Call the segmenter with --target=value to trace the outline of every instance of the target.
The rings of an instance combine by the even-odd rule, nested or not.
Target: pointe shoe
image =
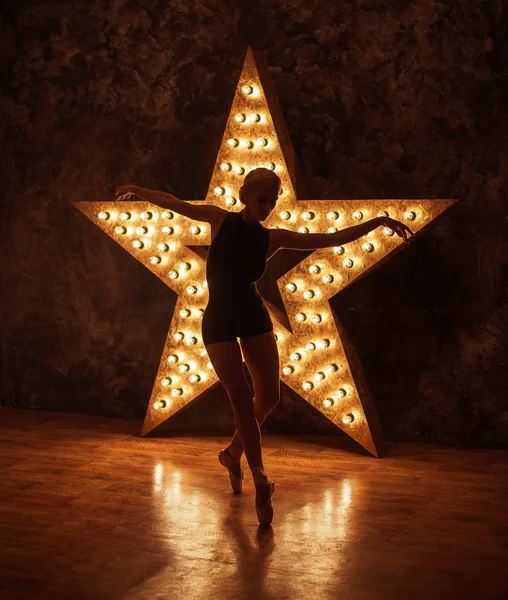
[[[256,490],[261,489],[266,489],[268,487],[269,491],[269,495],[267,500],[261,504],[255,503],[258,520],[260,525],[270,525],[273,519],[273,508],[271,498],[273,494],[275,489],[275,485],[273,480],[267,478],[265,481],[258,481],[254,480],[256,488]]]
[[[244,476],[243,469],[240,468],[241,476],[240,478],[233,473],[231,469],[232,466],[236,466],[240,464],[240,459],[236,459],[229,453],[227,449],[224,449],[219,452],[218,456],[220,464],[224,466],[228,470],[231,484],[232,488],[235,493],[239,493],[242,492]]]

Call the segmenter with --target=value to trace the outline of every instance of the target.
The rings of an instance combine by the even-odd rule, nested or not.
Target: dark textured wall
[[[253,2],[209,0],[81,0],[73,4],[47,0],[2,2],[2,221],[2,348],[1,401],[4,406],[143,418],[177,296],[77,211],[70,202],[111,198],[116,185],[130,183],[170,191],[187,200],[204,198],[247,45],[266,50],[269,64],[283,68],[273,79],[311,198],[456,198],[460,201],[412,246],[331,301],[358,349],[388,439],[506,447],[508,443],[507,374],[508,285],[507,198],[508,15],[501,2],[460,0],[443,2],[300,0]],[[266,423],[267,431],[342,433],[283,385],[283,400]],[[232,431],[233,420],[225,390],[220,386],[175,418],[180,425],[209,423]],[[295,259],[294,252],[279,252],[259,288],[270,296],[278,272]]]

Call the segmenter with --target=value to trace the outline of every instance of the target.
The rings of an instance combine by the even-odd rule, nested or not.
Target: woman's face
[[[249,215],[262,221],[266,220],[274,208],[275,208],[279,192],[278,188],[272,185],[273,186],[256,186],[249,189],[245,190],[243,195],[245,203],[249,210]]]

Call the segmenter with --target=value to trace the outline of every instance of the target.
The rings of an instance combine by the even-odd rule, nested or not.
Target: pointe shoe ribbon
[[[240,468],[241,477],[238,477],[232,472],[231,467],[238,466],[240,463],[240,459],[236,459],[225,449],[219,452],[218,456],[220,464],[224,466],[228,470],[231,484],[232,488],[235,493],[239,493],[242,492],[244,476],[243,469]]]

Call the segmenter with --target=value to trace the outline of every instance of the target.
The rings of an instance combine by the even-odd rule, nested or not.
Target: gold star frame
[[[379,458],[387,449],[374,404],[357,354],[329,303],[330,298],[401,250],[404,242],[392,229],[379,228],[344,246],[317,249],[277,281],[286,314],[265,300],[273,322],[281,363],[281,380],[372,454]],[[206,274],[206,249],[191,250],[188,246],[210,246],[211,226],[143,201],[74,202],[79,210],[176,292],[178,297],[141,433],[145,435],[219,383],[201,337],[202,316],[208,301]],[[262,166],[272,169],[281,177],[283,193],[266,223],[269,228],[280,227],[306,233],[332,233],[381,215],[407,223],[416,234],[453,204],[455,200],[296,200],[306,192],[264,55],[248,48],[205,202],[236,211],[244,208],[239,201],[239,189],[245,176],[251,169]]]

